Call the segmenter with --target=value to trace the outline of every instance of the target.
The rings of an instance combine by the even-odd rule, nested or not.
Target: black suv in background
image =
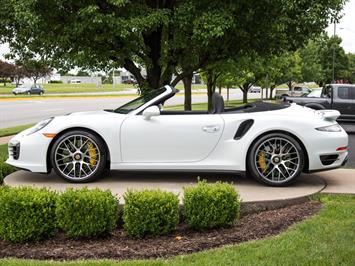
[[[318,110],[325,109],[331,109],[338,110],[341,114],[339,121],[348,121],[355,122],[355,85],[347,84],[329,84],[324,87],[321,94],[321,97],[317,98],[303,97],[284,97],[283,101],[292,103],[292,102]]]

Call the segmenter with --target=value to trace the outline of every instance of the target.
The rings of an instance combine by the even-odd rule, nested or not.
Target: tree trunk
[[[214,76],[213,71],[207,70],[209,71],[206,71],[207,82],[207,86],[208,102],[208,111],[211,111],[212,109],[212,96],[215,91],[215,80]]]
[[[287,84],[288,87],[291,92],[292,89],[292,81],[288,81]]]
[[[248,102],[247,98],[248,100],[248,93],[249,89],[251,86],[250,84],[246,83],[241,86],[240,87],[241,91],[242,89],[243,97],[243,103],[247,103]]]
[[[229,94],[230,90],[229,92],[230,88],[228,86],[227,88],[227,104],[229,104]]]
[[[247,103],[247,97],[248,91],[246,90],[247,91],[243,90],[243,103]]]
[[[274,85],[273,84],[270,88],[270,95],[269,99],[272,100],[273,96],[272,98],[273,90],[274,90],[276,86]]]
[[[184,97],[185,95],[184,102],[184,110],[186,111],[190,111],[192,110],[191,95],[191,91],[192,83],[193,73],[191,72],[183,78],[184,90]]]
[[[319,87],[323,87],[324,86],[324,82],[322,81],[318,81],[317,83]]]
[[[218,86],[219,90],[219,94],[223,93],[222,92],[222,86]]]

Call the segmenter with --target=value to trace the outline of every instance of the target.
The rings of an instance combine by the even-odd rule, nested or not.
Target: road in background
[[[91,111],[107,109],[114,109],[136,97],[132,96],[123,96],[121,97],[98,97],[96,98],[92,97],[80,98],[56,98],[54,99],[48,98],[36,100],[35,99],[27,100],[10,100],[0,101],[0,128],[6,128],[25,124],[34,123],[51,116],[62,115],[69,113],[81,111]],[[178,95],[168,100],[166,104],[169,105],[176,105],[184,103],[184,95]],[[203,93],[204,94],[192,94],[192,102],[195,103],[207,102],[207,95]],[[231,90],[230,99],[235,100],[242,99],[242,93],[238,90]],[[254,98],[260,98],[260,94],[252,93],[248,95],[249,99]],[[223,94],[225,100],[227,94]]]
[[[340,123],[340,124],[349,135],[349,146],[348,144],[349,150],[349,160],[346,166],[347,167],[355,168],[355,123]]]

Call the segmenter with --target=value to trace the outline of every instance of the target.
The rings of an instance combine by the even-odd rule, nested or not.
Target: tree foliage
[[[230,57],[236,57],[250,53],[267,54],[294,49],[314,35],[320,33],[327,25],[330,18],[337,16],[345,0],[310,1],[306,0],[295,1],[283,0],[261,0],[257,2],[248,0],[234,1],[225,1],[189,0],[185,1],[167,0],[128,1],[124,0],[92,0],[88,1],[66,0],[49,1],[45,0],[3,0],[0,9],[0,42],[9,42],[12,53],[20,56],[41,57],[51,61],[54,66],[77,66],[90,69],[96,68],[101,70],[116,67],[124,67],[133,74],[141,88],[156,88],[164,84],[175,84],[193,71],[200,69]],[[141,74],[141,67],[146,68],[146,76]]]
[[[47,62],[43,60],[30,59],[26,59],[22,61],[18,61],[17,64],[18,65],[24,70],[24,75],[28,77],[33,79],[34,83],[35,85],[37,81],[37,80],[41,78],[43,78],[49,75],[52,71],[52,69],[48,66],[48,62]]]

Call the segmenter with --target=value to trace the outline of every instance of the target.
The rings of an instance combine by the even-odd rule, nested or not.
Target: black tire
[[[51,165],[55,172],[59,176],[67,181],[74,183],[85,183],[93,181],[103,176],[106,167],[107,161],[107,154],[106,147],[102,140],[97,135],[87,131],[83,130],[72,130],[74,131],[69,131],[58,137],[55,141],[50,152],[50,159]],[[59,154],[59,150],[58,146],[61,145],[65,141],[71,138],[75,137],[81,136],[88,139],[97,149],[96,155],[97,155],[99,159],[95,169],[85,177],[83,179],[79,173],[79,177],[75,177],[75,169],[73,176],[64,174],[63,169],[60,169],[60,163],[65,162],[62,160],[57,160],[64,157],[57,157],[60,156],[64,156]],[[77,151],[73,152],[73,155],[68,156],[72,162],[66,163],[72,165],[72,167],[76,168],[77,162],[80,166],[80,161],[75,161],[74,156]],[[84,161],[84,154],[80,160]],[[88,165],[90,162],[84,162]],[[90,170],[90,168],[86,168]],[[91,165],[91,158],[90,163]],[[80,170],[81,173],[81,167]]]
[[[301,173],[304,167],[305,161],[304,151],[299,143],[295,138],[283,133],[270,133],[259,138],[252,144],[248,152],[247,159],[247,171],[253,178],[262,183],[271,186],[279,187],[288,185],[294,182]],[[268,149],[266,148],[273,149],[272,152],[266,150]],[[282,153],[287,151],[287,149],[290,149],[288,153]],[[276,143],[272,144],[275,139]],[[279,145],[276,141],[280,141]]]

